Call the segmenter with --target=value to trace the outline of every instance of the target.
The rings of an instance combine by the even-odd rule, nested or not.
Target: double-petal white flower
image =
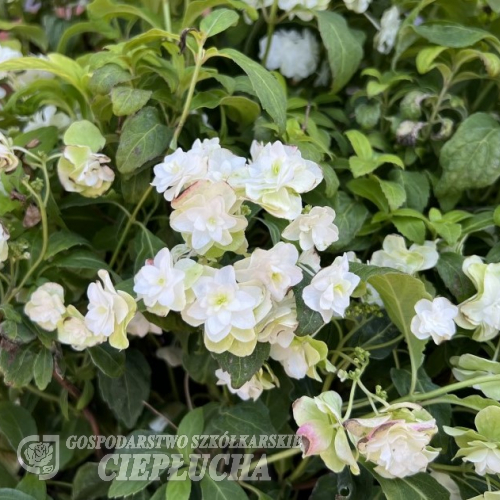
[[[160,316],[166,316],[170,310],[180,312],[186,305],[186,295],[187,281],[192,282],[201,274],[202,267],[189,259],[181,259],[174,263],[173,258],[168,248],[161,249],[152,261],[147,261],[134,278],[134,291],[137,295],[138,299],[142,299],[149,311]]]
[[[463,267],[463,271],[471,280],[474,284],[477,290],[476,294],[459,305],[459,314],[456,319],[457,324],[461,327],[470,330],[474,330],[473,336],[474,340],[481,341],[487,341],[497,336],[500,329],[500,264],[484,264],[479,256],[473,256],[464,260]]]
[[[454,305],[446,298],[442,297],[438,297],[431,301],[426,299],[419,300],[415,305],[415,310],[416,314],[413,318],[411,324],[411,332],[418,338],[422,340],[426,340],[431,337],[436,344],[440,344],[444,341],[449,340],[456,334],[456,326],[454,320],[458,314],[458,307]]]
[[[292,220],[299,216],[302,210],[302,202],[300,194],[310,191],[316,187],[323,179],[323,174],[320,167],[314,162],[304,159],[297,147],[285,145],[278,141],[264,145],[254,141],[251,147],[252,161],[249,165],[245,186],[246,196],[252,201],[260,205],[268,212],[277,217]]]
[[[306,251],[316,247],[317,250],[322,251],[326,250],[330,245],[339,239],[339,234],[338,227],[333,223],[336,216],[335,211],[330,207],[321,207],[317,206],[312,208],[308,213],[300,215],[286,227],[282,234],[283,238],[292,241],[298,241],[302,250]]]
[[[221,352],[228,351],[241,356],[249,355],[254,350],[257,340],[255,326],[271,307],[270,299],[266,298],[265,290],[255,282],[237,284],[234,268],[230,265],[220,269],[206,268],[207,275],[200,277],[192,287],[195,298],[194,302],[182,312],[184,320],[192,326],[204,325],[204,337],[207,348],[214,352]],[[263,305],[262,311],[258,313],[257,309]]]
[[[275,387],[276,379],[266,372],[261,368],[258,372],[253,375],[249,381],[245,382],[240,388],[233,388],[231,381],[231,377],[229,373],[221,369],[217,369],[215,373],[216,377],[218,378],[217,385],[226,386],[231,394],[235,394],[243,400],[245,401],[250,400],[256,401],[261,395],[264,390],[269,390]]]
[[[8,245],[7,241],[9,240],[10,236],[10,235],[6,228],[0,222],[0,263],[1,263],[7,260],[8,256]]]
[[[118,349],[122,349],[127,348],[129,344],[126,333],[126,329],[129,323],[135,315],[137,308],[135,300],[127,293],[123,291],[117,291],[114,287],[112,283],[108,272],[104,270],[99,270],[98,275],[102,282],[91,283],[88,288],[87,295],[89,300],[88,311],[85,317],[85,324],[90,331],[95,335],[108,337],[110,345]]]
[[[303,276],[302,271],[297,265],[299,254],[296,248],[291,244],[280,242],[270,250],[256,249],[251,256],[235,263],[234,267],[236,272],[236,276],[239,282],[243,282],[256,280],[263,284],[265,288],[269,291],[273,299],[277,301],[283,300],[289,289],[300,282]]]
[[[173,229],[181,233],[187,244],[200,254],[204,255],[214,247],[215,252],[214,256],[220,256],[227,250],[235,251],[240,253],[246,249],[247,244],[244,234],[244,230],[247,225],[247,219],[239,213],[242,201],[237,198],[235,191],[225,182],[221,182],[213,184],[208,181],[199,181],[193,185],[171,203],[174,210],[170,218],[170,224]]]
[[[381,267],[390,267],[412,275],[420,271],[431,269],[437,264],[439,257],[435,242],[427,241],[422,245],[412,244],[408,250],[405,241],[403,237],[398,235],[386,235],[382,247],[384,248],[373,253],[372,258],[369,264]]]
[[[35,290],[26,304],[24,310],[28,317],[46,331],[54,331],[58,326],[66,312],[66,308],[64,304],[64,290],[62,286],[56,283],[49,282],[42,285]]]
[[[349,305],[351,296],[360,281],[359,277],[349,271],[349,262],[346,254],[336,258],[330,266],[321,270],[311,281],[310,285],[306,286],[303,291],[303,297],[304,301],[309,308],[320,313],[325,323],[329,322],[333,316],[338,317],[344,317],[345,311]]]

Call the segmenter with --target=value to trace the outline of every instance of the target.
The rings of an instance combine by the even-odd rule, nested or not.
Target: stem
[[[43,201],[38,193],[32,188],[28,182],[22,180],[22,183],[36,200],[40,211],[42,223],[42,248],[40,254],[35,262],[27,272],[17,287],[12,290],[3,302],[8,303],[17,293],[21,289],[43,260],[48,246],[48,223],[46,209]]]
[[[124,243],[129,231],[131,227],[136,221],[136,217],[142,206],[153,189],[153,186],[150,185],[144,193],[142,197],[136,206],[129,218],[115,250],[111,259],[110,263],[110,267],[113,267],[116,262],[122,246]]]
[[[177,147],[177,141],[181,131],[189,114],[190,110],[191,103],[196,85],[203,62],[204,58],[204,51],[203,46],[204,42],[198,42],[198,52],[195,58],[195,66],[188,91],[188,94],[184,106],[182,114],[174,132],[173,137],[170,144],[170,149],[174,151]]]
[[[432,391],[425,393],[419,393],[400,398],[392,402],[391,405],[396,403],[408,401],[413,402],[418,402],[436,398],[443,395],[462,389],[470,387],[484,383],[500,382],[500,375],[488,375],[484,376],[478,377],[453,384],[445,387],[441,387]]]
[[[170,5],[170,0],[164,0],[163,2],[163,6],[164,22],[166,31],[170,33],[172,31],[171,22]]]
[[[351,414],[354,401],[354,398],[358,381],[354,380],[352,385],[348,404],[344,418],[345,420],[349,419],[350,415]]]
[[[276,23],[276,19],[278,7],[278,0],[274,0],[271,9],[270,16],[268,21],[267,34],[266,47],[263,59],[262,58],[262,63],[265,68],[267,60],[270,51],[272,40],[273,35]]]

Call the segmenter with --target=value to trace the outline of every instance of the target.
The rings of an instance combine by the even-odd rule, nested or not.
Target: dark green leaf
[[[35,382],[37,386],[40,390],[44,391],[52,379],[53,367],[53,357],[51,352],[47,348],[42,348],[36,356],[34,364],[34,376]]]
[[[98,469],[99,465],[96,463],[84,463],[77,471],[73,481],[73,491],[72,500],[96,500],[107,495],[110,483],[102,480],[98,474]]]
[[[37,428],[36,423],[31,414],[24,407],[5,401],[0,403],[0,431],[6,438],[13,450],[17,451],[20,442],[25,438],[29,436],[37,435]]]
[[[462,302],[473,295],[475,291],[474,285],[462,271],[462,266],[465,259],[463,256],[450,252],[445,252],[440,254],[439,260],[437,264],[437,270],[441,278],[446,286],[455,297],[458,302]]]
[[[116,116],[123,116],[130,115],[135,113],[145,106],[151,97],[153,91],[150,91],[121,86],[117,86],[111,90],[111,96],[113,112]]]
[[[119,377],[124,372],[125,366],[125,352],[111,347],[107,342],[90,348],[87,350],[95,366],[103,373],[109,377],[114,378]]]

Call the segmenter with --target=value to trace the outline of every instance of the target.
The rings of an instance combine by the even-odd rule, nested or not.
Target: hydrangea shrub
[[[256,500],[493,499],[500,497],[500,197],[500,119],[497,108],[500,67],[500,2],[494,0],[121,0],[66,1],[0,0],[0,498],[22,500],[130,498],[134,500]],[[97,464],[105,452],[118,457],[120,450],[68,448],[64,436],[161,435],[298,435],[302,447],[278,450],[250,444],[245,451],[256,457],[249,470],[265,462],[271,475],[266,480],[170,481],[166,472],[148,481],[99,480]],[[58,476],[46,482],[20,469],[15,452],[23,438],[37,434],[62,436]],[[209,453],[243,453],[222,445]]]

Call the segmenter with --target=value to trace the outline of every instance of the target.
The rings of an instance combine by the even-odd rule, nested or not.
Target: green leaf
[[[392,268],[381,267],[369,265],[356,262],[349,262],[349,271],[352,272],[361,278],[362,281],[367,282],[371,277],[395,272],[396,271]]]
[[[160,18],[153,13],[146,9],[137,7],[124,3],[115,3],[110,0],[94,0],[87,8],[89,16],[92,20],[98,20],[104,18],[108,20],[117,18],[130,19],[141,19],[149,24],[154,28],[161,28]]]
[[[293,287],[294,294],[296,301],[297,315],[298,325],[295,334],[299,336],[303,336],[312,335],[324,326],[324,322],[320,313],[309,308],[305,303],[303,297],[303,289],[310,284],[313,277],[308,272],[304,271],[302,281]]]
[[[181,481],[182,480],[172,481],[168,481],[166,491],[165,500],[189,500],[191,492],[192,486],[191,481],[188,476],[185,480]]]
[[[373,157],[373,149],[371,145],[367,136],[360,132],[356,130],[351,130],[346,132],[346,136],[347,136],[355,152],[358,157],[364,160],[371,160]]]
[[[72,500],[96,500],[107,495],[110,483],[102,480],[98,474],[98,464],[89,462],[79,467],[73,480],[73,491]]]
[[[414,305],[421,299],[431,299],[425,288],[423,282],[418,279],[408,275],[400,273],[388,273],[383,275],[373,276],[368,281],[379,293],[391,320],[405,337],[408,347],[410,357],[412,373],[412,380],[411,393],[414,390],[417,379],[417,374],[418,368],[422,365],[424,358],[423,352],[425,347],[426,342],[418,339],[411,331],[411,322],[415,314]]]
[[[233,49],[227,48],[218,52],[218,55],[232,59],[248,76],[253,88],[263,107],[275,121],[280,131],[283,132],[286,127],[286,108],[287,104],[285,91],[276,78],[259,64],[241,53]]]
[[[413,30],[422,37],[434,44],[446,47],[455,48],[462,48],[471,46],[484,39],[495,39],[492,34],[479,28],[469,27],[447,21],[441,22],[425,23],[418,26],[414,26]]]
[[[443,174],[437,186],[438,195],[457,192],[467,189],[476,189],[490,187],[500,176],[500,127],[497,121],[490,115],[483,113],[475,113],[462,122],[454,136],[443,147],[440,154],[440,162],[443,169]]]
[[[500,13],[500,0],[486,0],[487,3],[490,7],[495,13]]]
[[[112,482],[108,491],[108,498],[119,498],[126,497],[132,500],[132,495],[133,495],[142,491],[148,486],[150,482],[146,479],[142,480],[127,480],[129,479],[122,480],[115,478]],[[140,474],[143,471],[139,471]]]
[[[406,200],[406,192],[402,186],[395,182],[378,179],[381,188],[389,204],[391,211],[398,209]]]
[[[8,488],[0,488],[0,498],[3,500],[38,500],[34,498],[34,497],[23,492]]]
[[[229,5],[236,9],[245,10],[247,14],[252,20],[256,20],[258,16],[256,9],[244,1],[232,0],[197,0],[188,2],[182,23],[182,28],[187,28],[192,26],[198,17],[202,15],[208,9],[222,5]]]
[[[328,54],[328,58],[333,77],[333,84],[332,88],[333,92],[337,92],[343,88],[350,80],[357,70],[361,62],[363,55],[363,51],[362,46],[359,40],[348,26],[344,18],[339,14],[329,11],[316,12],[319,30]]]
[[[239,388],[244,384],[251,379],[254,374],[257,373],[269,356],[270,344],[259,342],[251,355],[242,357],[233,355],[228,352],[220,354],[211,353],[212,355],[217,361],[221,369],[229,373],[231,377],[231,386],[234,388]]]
[[[81,120],[72,123],[66,131],[63,138],[65,144],[75,146],[87,146],[95,153],[102,149],[106,142],[99,129],[92,123],[85,120]]]
[[[439,274],[445,285],[455,297],[458,302],[462,302],[473,295],[476,291],[474,285],[466,275],[462,272],[463,261],[466,259],[462,256],[451,252],[445,252],[440,254],[440,257],[436,267]]]
[[[159,156],[167,150],[170,139],[171,133],[170,129],[161,123],[159,112],[155,108],[147,107],[141,110],[134,116],[128,118],[125,123],[122,132],[116,158],[118,170],[123,174],[127,174],[131,173],[142,166],[146,162]]]
[[[415,172],[395,169],[389,175],[390,179],[399,183],[403,186],[406,192],[406,206],[419,212],[423,212],[428,203],[430,192],[430,187],[428,179],[424,172]]]
[[[125,352],[112,348],[107,342],[87,349],[93,363],[101,372],[109,377],[114,378],[121,376],[125,369]]]
[[[200,30],[204,33],[207,38],[213,36],[226,30],[237,23],[239,19],[239,15],[235,11],[223,8],[221,9],[217,9],[213,11],[202,20],[200,24]]]
[[[346,468],[341,473],[335,474],[331,473],[321,476],[315,485],[309,500],[332,500],[332,496],[335,495],[333,498],[340,498],[343,500],[373,500],[376,498],[372,496],[373,482],[371,475],[365,469],[361,469],[361,474],[357,476],[352,475]]]
[[[35,359],[34,366],[34,376],[35,382],[37,386],[40,390],[44,391],[52,379],[53,367],[53,357],[51,352],[47,348],[42,348],[38,353]]]
[[[0,350],[0,370],[3,374],[5,383],[17,388],[27,386],[33,378],[33,367],[35,359],[35,353],[36,349],[32,343],[24,346],[17,347],[13,345],[11,349],[4,348]]]
[[[31,496],[36,500],[46,500],[47,496],[47,489],[45,481],[41,480],[35,474],[27,473],[22,479],[16,487],[16,490]]]
[[[424,222],[420,220],[410,217],[405,217],[393,216],[392,222],[397,229],[399,233],[400,233],[411,241],[421,245],[425,242],[426,227]]]
[[[134,114],[146,105],[152,95],[152,91],[150,91],[121,86],[118,86],[112,89],[111,94],[112,105],[113,113],[117,116],[124,116]]]
[[[45,30],[40,26],[34,24],[30,24],[15,22],[9,22],[4,20],[0,20],[0,30],[4,31],[8,31],[17,36],[25,38],[36,45],[45,52],[47,50],[48,44],[47,36]]]
[[[13,450],[17,451],[20,442],[25,438],[29,436],[37,435],[37,426],[34,419],[28,410],[18,405],[5,401],[0,403],[0,431],[6,438]]]
[[[450,493],[433,478],[430,474],[422,473],[401,479],[397,478],[393,479],[385,479],[374,471],[375,465],[368,463],[363,463],[363,467],[369,471],[381,486],[387,500],[450,500]]]
[[[192,437],[196,435],[200,435],[203,433],[204,425],[204,417],[203,408],[198,408],[188,412],[180,422],[177,433],[179,436],[184,435],[188,437],[188,445],[179,450],[184,459],[185,463],[189,463],[190,458],[189,457],[193,452],[193,448],[191,447]]]
[[[132,428],[137,421],[143,410],[143,401],[147,401],[149,397],[151,378],[151,370],[148,363],[140,352],[129,349],[127,352],[124,372],[120,377],[112,378],[105,375],[99,371],[99,386],[102,397],[106,402],[115,415],[117,419],[124,423],[128,428]]]
[[[108,264],[101,259],[94,255],[91,251],[77,250],[66,255],[55,258],[52,263],[53,267],[58,267],[72,269],[90,269],[92,270],[109,269]]]
[[[89,88],[92,93],[103,95],[108,95],[116,85],[130,81],[132,77],[129,72],[125,70],[116,64],[106,64],[94,72],[89,83]]]
[[[360,196],[372,202],[383,212],[389,212],[389,205],[377,179],[372,177],[366,178],[359,178],[348,181],[347,186],[352,193],[358,196]]]
[[[210,500],[249,500],[243,489],[236,482],[225,479],[220,481],[215,481],[206,473],[200,482],[203,499]]]
[[[242,402],[230,407],[226,407],[222,406],[218,407],[216,413],[208,423],[205,429],[205,434],[215,434],[220,435],[226,433],[230,435],[245,435],[250,437],[264,435],[272,434],[276,432],[271,422],[268,408],[260,401],[254,402]]]
[[[59,253],[75,246],[85,245],[89,245],[89,242],[84,238],[78,234],[63,230],[57,232],[51,233],[48,244],[47,250],[45,254],[45,260],[49,259]]]

